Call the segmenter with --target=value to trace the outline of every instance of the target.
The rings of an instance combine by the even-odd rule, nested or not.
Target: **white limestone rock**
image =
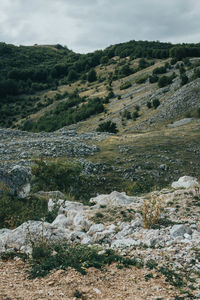
[[[71,223],[69,219],[63,214],[61,214],[56,217],[56,219],[50,224],[54,227],[58,227],[67,228]]]
[[[112,245],[111,243],[111,248],[120,249],[127,248],[133,246],[137,246],[141,244],[140,240],[136,240],[129,238],[123,238],[121,239],[113,240]]]
[[[189,176],[182,176],[184,177],[180,177],[178,181],[172,183],[172,188],[176,189],[181,188],[185,188],[185,189],[189,188],[200,187],[200,185],[198,181],[197,182],[197,178]]]
[[[94,208],[98,208],[103,205],[107,207],[115,207],[128,205],[133,203],[137,203],[141,201],[141,197],[135,197],[127,196],[125,192],[120,193],[116,191],[114,191],[110,194],[106,194],[100,195],[96,197],[90,199],[90,203],[95,204]]]
[[[99,223],[101,224],[96,224],[92,225],[87,233],[91,236],[95,234],[97,232],[102,232],[103,231],[105,227],[104,224],[103,224]]]
[[[192,233],[192,231],[190,227],[183,224],[179,224],[181,225],[174,225],[170,230],[170,236],[174,238],[179,237],[184,237],[184,234],[188,234],[191,235]]]

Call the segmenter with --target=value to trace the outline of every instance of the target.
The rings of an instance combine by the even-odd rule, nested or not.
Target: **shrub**
[[[153,76],[149,76],[149,81],[150,83],[154,83],[158,81],[159,79],[160,78],[156,75],[151,75]]]
[[[153,71],[154,76],[156,74],[161,74],[166,73],[166,67],[165,66],[160,66],[162,67],[155,68]]]
[[[132,86],[132,84],[128,81],[127,81],[120,86],[120,90],[123,90],[128,88]]]
[[[163,76],[159,78],[158,83],[158,87],[161,88],[166,86],[172,83],[173,79],[177,76],[176,75],[174,72],[171,76]]]
[[[117,262],[119,264],[123,267],[134,266],[140,268],[144,265],[135,258],[129,258],[118,255],[113,250],[109,249],[105,250],[101,255],[99,248],[91,247],[86,245],[61,243],[47,244],[42,242],[33,246],[33,254],[32,258],[30,262],[31,269],[28,270],[29,278],[43,277],[47,275],[51,270],[56,269],[62,269],[66,270],[70,267],[74,268],[79,272],[84,275],[87,273],[87,268],[94,267],[101,270],[104,266],[109,265],[113,262]]]
[[[0,228],[14,228],[27,221],[31,219],[32,220],[40,220],[46,215],[47,211],[47,200],[41,197],[31,196],[26,199],[20,199],[15,196],[9,194],[9,191],[5,190],[4,191],[0,193]]]
[[[136,83],[139,84],[145,83],[148,78],[148,75],[144,75],[137,77],[135,80]]]
[[[136,111],[134,111],[132,115],[132,119],[135,121],[139,116],[137,109]]]
[[[160,104],[160,103],[159,99],[155,98],[152,102],[154,109],[156,109]]]
[[[196,113],[196,117],[199,118],[200,118],[200,106],[198,109],[197,107]]]
[[[56,161],[46,162],[42,160],[36,160],[34,165],[32,168],[32,174],[33,176],[31,180],[34,191],[44,190],[45,191],[54,190],[58,190],[67,194],[71,194],[73,196],[77,199],[88,199],[90,196],[90,191],[89,187],[91,184],[93,178],[82,174],[82,168],[79,164],[71,162]]]
[[[161,203],[159,199],[155,197],[157,196],[153,194],[151,200],[147,201],[148,200],[143,200],[142,215],[143,220],[145,229],[146,228],[151,228],[155,225],[159,223],[160,216],[161,210]]]
[[[103,132],[116,133],[118,132],[116,123],[115,123],[111,121],[106,121],[108,122],[104,122],[100,124],[99,124],[98,128],[95,130],[98,132]]]
[[[188,83],[188,79],[189,80],[186,74],[181,74],[180,79],[181,77],[181,86],[182,86]]]
[[[122,114],[122,117],[126,118],[127,120],[130,119],[131,119],[131,114],[129,110],[128,112],[127,108]]]
[[[146,105],[149,110],[152,106],[152,104],[149,100]]]

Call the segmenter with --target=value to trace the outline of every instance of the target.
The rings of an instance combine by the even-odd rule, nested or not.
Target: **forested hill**
[[[19,111],[23,112],[20,117],[21,119],[39,110],[44,103],[39,103],[38,98],[32,95],[38,96],[39,92],[47,90],[55,90],[62,85],[70,85],[76,81],[85,82],[103,81],[106,78],[99,78],[96,73],[95,68],[100,65],[107,65],[116,63],[114,59],[116,56],[122,59],[128,57],[130,62],[138,58],[150,60],[157,59],[165,59],[171,57],[176,61],[188,57],[200,57],[200,44],[180,44],[162,43],[158,41],[151,42],[145,41],[131,41],[129,42],[112,45],[105,49],[86,54],[78,54],[59,44],[42,46],[37,45],[31,46],[17,46],[0,43],[0,109],[1,113],[0,118],[0,126],[10,127],[18,118]],[[125,64],[118,73],[114,74],[112,80],[116,80],[137,72],[150,65],[143,60],[137,68],[130,68],[128,64]],[[47,106],[51,103],[51,99],[44,104]]]

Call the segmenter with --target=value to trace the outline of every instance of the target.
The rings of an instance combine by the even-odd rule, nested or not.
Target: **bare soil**
[[[163,299],[167,300],[174,299],[179,294],[177,290],[166,282],[162,275],[152,272],[154,278],[150,278],[147,282],[144,277],[151,272],[144,268],[140,269],[132,268],[117,269],[115,265],[111,265],[102,271],[94,268],[89,269],[87,275],[82,275],[73,269],[53,271],[53,272],[44,278],[37,278],[32,280],[28,279],[28,275],[26,272],[28,266],[20,260],[12,261],[0,262],[0,300],[22,300],[61,299],[78,299],[77,296],[81,299],[101,299],[105,300],[114,299],[140,300],[144,299],[148,300],[159,299]]]

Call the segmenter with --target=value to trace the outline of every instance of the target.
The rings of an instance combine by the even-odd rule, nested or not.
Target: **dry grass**
[[[144,228],[148,228],[149,229],[158,224],[159,222],[161,211],[161,200],[154,194],[152,194],[151,198],[148,202],[148,200],[143,200],[142,215],[143,220],[144,224]]]

